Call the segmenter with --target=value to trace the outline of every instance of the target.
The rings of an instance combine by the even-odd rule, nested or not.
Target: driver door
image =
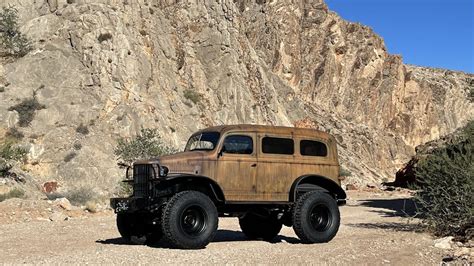
[[[226,135],[220,147],[217,163],[217,180],[224,191],[227,200],[232,201],[244,201],[251,200],[255,197],[256,191],[256,175],[257,171],[256,146],[256,133],[233,133],[235,132]]]

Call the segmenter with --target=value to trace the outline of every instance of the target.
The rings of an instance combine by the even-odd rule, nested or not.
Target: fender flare
[[[344,202],[347,196],[345,192],[336,182],[329,178],[324,176],[308,174],[309,175],[304,175],[297,178],[293,183],[290,190],[289,198],[290,202],[294,202],[296,198],[297,190],[298,186],[305,184],[309,184],[315,186],[314,190],[322,190],[331,194],[338,201]]]
[[[211,191],[216,200],[217,201],[221,203],[225,203],[225,197],[222,189],[220,185],[214,180],[210,178],[205,176],[184,173],[182,174],[173,174],[172,176],[164,177],[166,178],[162,181],[168,183],[171,185],[179,184],[180,183],[197,182],[203,184],[209,184],[210,191]]]

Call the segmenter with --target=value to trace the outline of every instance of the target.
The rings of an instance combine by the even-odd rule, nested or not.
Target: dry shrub
[[[464,130],[464,135],[459,142],[434,150],[431,154],[420,160],[416,169],[416,177],[419,183],[416,188],[418,189],[415,199],[419,206],[418,210],[421,217],[431,230],[438,236],[445,236],[452,235],[467,239],[473,238],[474,221],[474,122],[470,122]]]

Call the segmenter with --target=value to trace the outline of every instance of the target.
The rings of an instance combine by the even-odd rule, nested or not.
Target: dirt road
[[[0,225],[0,263],[155,263],[232,264],[254,263],[275,264],[296,264],[392,264],[396,265],[417,264],[439,264],[445,252],[433,246],[433,240],[428,234],[414,232],[414,227],[400,216],[405,200],[398,195],[382,195],[363,193],[352,194],[347,206],[341,207],[342,223],[338,234],[330,243],[309,245],[301,244],[291,228],[285,226],[274,243],[259,241],[248,241],[240,231],[237,220],[232,218],[220,219],[219,230],[215,239],[205,250],[173,250],[160,245],[153,247],[138,244],[130,245],[122,242],[115,227],[115,218],[112,213],[71,219],[59,222],[36,221],[6,224]]]

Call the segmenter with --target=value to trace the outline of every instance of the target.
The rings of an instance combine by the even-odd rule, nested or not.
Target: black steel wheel
[[[191,205],[183,211],[180,220],[180,224],[181,228],[187,235],[192,236],[199,236],[206,229],[208,221],[208,217],[205,210],[201,206],[197,205]]]
[[[174,195],[165,206],[162,218],[162,227],[165,238],[173,247],[187,249],[195,249],[204,248],[214,237],[216,233],[218,224],[218,215],[216,207],[209,197],[200,192],[194,191],[184,191]]]
[[[320,191],[307,192],[299,198],[295,204],[293,215],[293,227],[296,234],[303,243],[321,243],[330,241],[337,234],[340,223],[340,215],[336,200],[328,194]]]
[[[332,214],[327,206],[323,204],[320,204],[313,206],[310,211],[310,221],[313,228],[315,230],[319,232],[323,232],[327,230],[331,226],[333,219]]]

